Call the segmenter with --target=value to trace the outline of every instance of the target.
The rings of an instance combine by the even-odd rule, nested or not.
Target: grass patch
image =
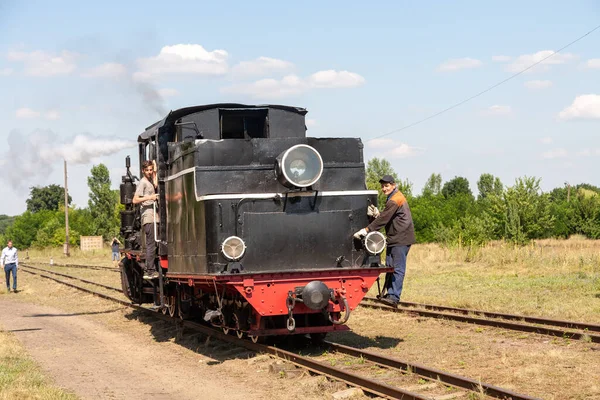
[[[0,400],[31,399],[44,399],[74,400],[78,398],[75,395],[53,386],[49,379],[44,376],[41,370],[29,357],[17,339],[11,333],[0,330]]]
[[[83,251],[76,247],[71,247],[69,258],[64,254],[62,247],[58,248],[30,249],[23,251],[19,250],[19,255],[20,261],[24,262],[29,261],[49,264],[51,257],[55,264],[75,264],[88,265],[113,266],[112,257],[112,252],[110,246],[106,246],[102,249]]]

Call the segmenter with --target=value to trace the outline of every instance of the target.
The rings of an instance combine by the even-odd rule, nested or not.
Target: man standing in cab
[[[407,256],[411,246],[415,241],[414,226],[410,209],[406,198],[398,189],[394,178],[390,175],[384,175],[379,181],[382,191],[387,197],[384,210],[380,213],[375,206],[370,206],[369,215],[376,217],[369,225],[354,234],[355,238],[360,239],[369,232],[379,230],[385,226],[387,241],[386,264],[394,268],[394,272],[386,280],[387,295],[379,300],[388,306],[397,307],[401,295],[406,268]]]
[[[156,255],[155,224],[159,223],[157,216],[154,210],[156,200],[158,199],[157,186],[156,164],[152,161],[147,160],[142,163],[143,176],[138,185],[135,194],[132,200],[133,204],[141,204],[141,223],[145,232],[146,248],[146,256],[144,274],[143,278],[148,280],[155,279],[159,277],[156,267]]]

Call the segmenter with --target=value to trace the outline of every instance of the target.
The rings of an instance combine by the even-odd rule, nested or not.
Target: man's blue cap
[[[394,178],[390,175],[384,175],[379,181],[379,183],[395,183],[395,182]]]

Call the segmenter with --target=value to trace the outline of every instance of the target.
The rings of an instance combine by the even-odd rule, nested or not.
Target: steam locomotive
[[[139,206],[132,203],[137,179],[131,172],[129,155],[120,189],[120,198],[126,209],[121,212],[121,233],[125,240],[120,264],[123,293],[134,303],[152,303],[166,313],[186,319],[196,317],[239,336],[248,335],[252,340],[271,335],[310,334],[313,339],[323,338],[327,332],[350,329],[344,324],[381,273],[392,271],[380,263],[380,253],[385,249],[385,238],[380,232],[372,232],[360,241],[351,235],[368,224],[367,206],[377,203],[377,191],[366,190],[362,145],[359,138],[314,138],[306,136],[305,109],[279,105],[212,104],[177,109],[147,128],[138,137],[139,162],[154,160],[157,166],[159,200],[156,207],[158,222],[155,226],[160,276],[153,280],[143,280],[145,236],[140,225]]]

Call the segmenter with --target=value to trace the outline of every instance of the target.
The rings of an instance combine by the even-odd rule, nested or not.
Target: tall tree
[[[88,179],[88,186],[90,190],[88,205],[91,215],[94,221],[95,228],[94,230],[97,235],[101,235],[107,240],[118,233],[118,220],[115,213],[117,206],[118,198],[110,187],[111,183],[108,169],[104,164],[100,164],[91,168],[91,175]]]
[[[493,194],[496,195],[501,195],[503,190],[503,186],[499,178],[492,175],[492,174],[485,173],[480,176],[477,185],[479,192],[478,198],[483,199]]]
[[[442,191],[443,197],[448,198],[453,197],[460,194],[465,194],[471,197],[473,196],[469,186],[469,183],[467,179],[463,177],[456,177],[451,180],[447,182],[443,185]]]
[[[16,217],[14,223],[9,227],[8,227],[4,237],[13,241],[13,243],[17,248],[22,249],[29,248],[34,243],[38,231],[45,225],[47,221],[53,218],[57,212],[48,210],[41,210],[38,212],[34,213],[27,211]]]
[[[8,216],[3,214],[1,215],[0,216],[0,234],[1,234],[5,233],[7,228],[11,226],[13,224],[16,217],[14,216]],[[2,244],[2,242],[0,242],[0,247]]]
[[[429,195],[436,195],[440,194],[441,190],[442,179],[441,174],[432,173],[432,175],[428,178],[422,191],[422,194],[426,196]]]
[[[529,240],[547,237],[552,233],[552,228],[555,218],[551,213],[550,202],[550,196],[542,192],[540,186],[540,179],[532,177],[517,178],[515,185],[507,189],[504,195],[504,199],[506,206],[506,238],[517,243],[521,244],[525,243]]]
[[[48,210],[55,211],[59,209],[59,206],[64,206],[64,187],[54,184],[43,187],[30,187],[30,196],[26,201],[28,211],[33,212],[37,212],[41,210]],[[70,194],[68,197],[68,203],[70,204],[72,200]]]

